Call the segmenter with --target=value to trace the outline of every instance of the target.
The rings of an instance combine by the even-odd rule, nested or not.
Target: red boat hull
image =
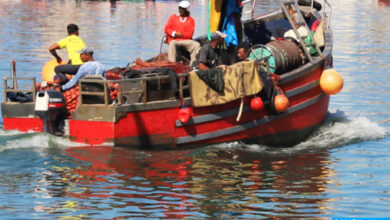
[[[178,120],[179,101],[173,100],[170,107],[160,107],[154,103],[150,109],[128,109],[116,106],[97,107],[92,105],[79,106],[73,115],[73,119],[69,119],[69,128],[68,133],[71,140],[92,145],[111,144],[119,146],[166,148],[204,145],[223,142],[240,141],[251,144],[262,144],[272,146],[290,146],[304,139],[314,131],[323,121],[327,115],[329,96],[324,94],[319,87],[319,79],[324,68],[325,60],[321,60],[298,73],[299,77],[283,77],[280,85],[288,97],[290,105],[286,112],[279,114],[272,113],[267,107],[260,111],[253,111],[250,107],[250,97],[245,98],[242,116],[238,119],[240,100],[221,105],[196,108],[191,108],[191,118],[185,125]],[[39,132],[43,130],[43,122],[37,117],[30,117],[34,113],[29,112],[27,117],[20,116],[16,117],[4,117],[4,129],[8,130],[15,129],[22,131],[30,130]],[[6,109],[7,105],[2,104],[3,112],[13,112]]]
[[[313,99],[314,103],[302,109],[290,114],[275,116],[275,119],[269,119],[268,116],[257,118],[259,120],[268,118],[269,122],[265,123],[260,123],[257,127],[253,114],[249,113],[240,120],[240,122],[235,122],[236,118],[232,117],[209,123],[198,125],[193,125],[177,128],[173,122],[177,121],[176,114],[179,109],[171,109],[162,114],[157,111],[144,112],[137,115],[143,121],[139,123],[134,122],[135,115],[130,113],[126,117],[119,120],[118,123],[110,122],[87,121],[71,120],[69,124],[71,140],[78,142],[92,144],[103,144],[112,143],[119,146],[144,147],[178,147],[186,145],[203,145],[213,143],[236,141],[242,141],[246,143],[257,144],[262,144],[274,146],[289,146],[296,143],[305,138],[322,123],[326,116],[329,102],[329,96],[325,95],[319,95]],[[218,137],[214,137],[217,132],[221,133]],[[197,139],[194,137],[201,137],[203,134],[204,138]],[[156,118],[164,119],[159,121],[155,121]],[[228,130],[240,130],[237,132]],[[223,132],[228,132],[224,136]],[[252,127],[247,130],[246,127]]]
[[[4,119],[3,117],[4,130],[18,130],[24,132],[31,131],[42,132],[43,130],[43,123],[41,119],[39,118],[9,118],[5,117]]]
[[[251,110],[249,106],[250,98],[244,100],[244,111],[238,122],[237,115],[239,111],[240,100],[222,105],[198,108],[191,108],[191,120],[183,125],[177,118],[179,107],[141,111],[129,111],[116,122],[108,121],[99,121],[81,120],[77,117],[69,122],[69,135],[73,141],[93,144],[103,144],[112,143],[119,146],[142,147],[161,147],[165,148],[203,145],[223,142],[242,141],[246,143],[263,144],[273,146],[289,146],[302,140],[312,133],[323,121],[328,113],[329,97],[322,92],[318,84],[323,69],[322,65],[296,79],[285,83],[281,85],[284,90],[289,97],[290,105],[288,110],[281,114],[271,114],[269,110],[265,109],[259,112]]]

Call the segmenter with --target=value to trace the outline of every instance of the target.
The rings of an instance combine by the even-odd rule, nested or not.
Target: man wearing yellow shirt
[[[55,57],[58,63],[62,63],[62,58],[57,54],[56,50],[59,49],[66,48],[68,55],[69,59],[68,64],[58,66],[54,69],[57,77],[59,77],[61,84],[65,84],[68,80],[65,74],[69,74],[73,75],[76,74],[79,68],[83,63],[78,52],[86,46],[83,40],[79,36],[79,27],[75,24],[69,24],[67,27],[68,37],[62,39],[50,46],[49,50],[51,54]]]

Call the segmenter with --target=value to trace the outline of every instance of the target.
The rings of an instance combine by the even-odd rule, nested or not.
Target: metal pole
[[[15,79],[16,77],[16,64],[15,60],[11,60],[11,71],[12,83],[12,87],[13,89],[17,89],[18,87],[17,80]]]
[[[7,78],[5,77],[3,77],[3,84],[4,88],[3,86],[4,98],[4,102],[5,102],[9,101],[7,99],[7,88],[8,90],[7,85]]]

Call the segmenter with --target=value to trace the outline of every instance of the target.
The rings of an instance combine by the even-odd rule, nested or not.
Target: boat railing
[[[164,91],[164,84],[170,84],[170,77],[167,75],[147,74],[139,78],[129,79],[108,80],[104,79],[89,79],[84,78],[79,81],[80,94],[79,95],[80,100],[79,105],[90,104],[102,104],[106,106],[113,104],[121,105],[125,104],[146,103],[156,101],[178,99],[185,99],[185,90],[189,88],[188,85],[183,85],[186,81],[187,73],[183,74],[178,74],[178,96],[176,96],[173,90],[170,87]],[[116,95],[115,100],[112,100],[111,94],[114,90]],[[91,99],[98,100],[97,97],[99,97],[100,102],[90,102]],[[153,83],[153,89],[150,88]]]
[[[181,100],[185,100],[183,99],[186,98],[184,94],[184,90],[185,91],[189,89],[189,85],[184,85],[185,80],[186,81],[188,82],[188,73],[181,73],[183,74],[178,74],[179,86],[179,97]]]
[[[254,19],[254,15],[256,0],[245,0],[241,2],[243,6],[241,20],[243,21],[248,20],[252,20]]]
[[[255,13],[259,8],[258,6],[256,9],[256,4],[259,4],[254,0],[246,0],[242,1],[242,3],[243,7],[242,12],[241,21],[245,23],[246,22],[256,20],[258,19],[263,20],[275,17],[281,14],[281,9],[277,10],[268,12],[257,12],[257,14],[261,14],[260,16],[256,16]],[[322,8],[322,12],[321,17],[326,20],[327,28],[329,28],[331,19],[332,9],[331,5],[328,0],[317,0],[317,2],[321,4]],[[315,6],[315,4],[316,0],[310,0],[310,5],[308,5],[312,11]]]
[[[324,8],[323,13],[323,18],[327,18],[326,19],[327,28],[330,28],[330,24],[332,12],[332,9],[331,4],[327,1],[329,0],[323,0],[325,4],[326,7]]]
[[[327,29],[328,28],[330,27],[330,23],[331,17],[332,9],[331,5],[328,0],[322,0],[320,1],[324,4],[321,4],[322,8],[323,6],[322,10],[322,14],[321,16],[323,20],[326,20]],[[314,4],[315,0],[311,0],[310,7],[312,9],[314,8]]]
[[[32,96],[31,99],[32,102],[35,102],[36,96],[35,97],[36,91],[36,86],[35,88],[36,81],[35,77],[14,77],[10,76],[12,77],[3,77],[3,86],[4,102],[9,102],[9,97],[10,93],[14,93],[16,95],[14,96],[20,95],[24,95],[29,94]],[[28,100],[23,101],[28,103]]]

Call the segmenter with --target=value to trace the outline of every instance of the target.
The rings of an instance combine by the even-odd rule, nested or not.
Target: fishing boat
[[[308,137],[327,117],[330,97],[341,90],[343,81],[339,74],[332,69],[332,53],[333,41],[330,26],[331,6],[326,0],[304,1],[279,0],[279,7],[266,13],[257,13],[259,4],[252,0],[244,0],[240,6],[240,31],[250,46],[248,53],[248,61],[218,66],[222,72],[223,89],[218,91],[199,76],[199,71],[190,71],[184,59],[177,63],[164,60],[164,53],[145,61],[138,60],[124,67],[107,71],[106,78],[83,78],[75,90],[62,93],[50,89],[50,82],[36,83],[36,78],[17,77],[13,75],[4,78],[4,100],[1,104],[4,130],[11,130],[45,132],[68,137],[73,141],[95,145],[110,145],[143,148],[178,148],[208,145],[216,143],[239,141],[248,144],[260,144],[275,147],[286,147],[296,144]],[[211,13],[215,21],[224,21],[218,12],[225,5],[216,3],[221,1],[210,1]],[[209,42],[206,35],[195,39],[202,44]],[[227,54],[235,55],[234,47],[226,48]],[[290,30],[289,37],[284,36]],[[222,26],[214,24],[216,28]]]

